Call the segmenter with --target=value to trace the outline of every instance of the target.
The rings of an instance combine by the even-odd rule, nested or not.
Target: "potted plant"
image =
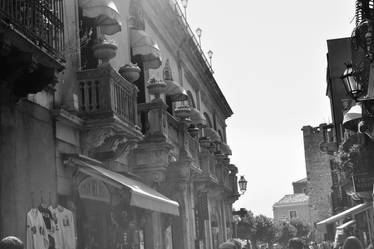
[[[187,130],[192,137],[195,138],[198,136],[199,132],[199,128],[192,126],[190,126]]]
[[[150,94],[155,96],[156,99],[159,99],[161,93],[164,93],[166,89],[166,83],[160,80],[156,80],[155,78],[151,78],[148,82],[147,88],[148,88]]]
[[[209,138],[205,136],[199,138],[199,142],[201,146],[206,148],[209,147],[211,142]]]
[[[139,79],[141,70],[138,66],[139,65],[135,64],[129,63],[130,64],[126,64],[119,69],[119,71],[120,75],[130,82],[132,83]]]
[[[109,60],[115,57],[117,52],[118,47],[114,41],[106,39],[99,39],[95,45],[94,44],[92,48],[94,51],[94,56],[102,61],[102,64],[100,65],[105,65],[109,63]]]
[[[191,108],[187,105],[184,105],[176,107],[175,112],[176,117],[180,118],[181,119],[186,119],[190,117],[191,112]]]

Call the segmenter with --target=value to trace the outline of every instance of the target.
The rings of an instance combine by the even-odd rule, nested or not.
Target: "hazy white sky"
[[[227,122],[228,143],[234,151],[230,161],[239,168],[239,175],[244,174],[248,182],[248,190],[235,204],[235,208],[244,207],[251,210],[256,214],[264,214],[272,217],[272,205],[286,194],[292,194],[292,182],[306,176],[303,143],[301,128],[305,125],[316,126],[320,123],[330,121],[329,99],[325,96],[326,54],[326,40],[349,36],[353,28],[354,0],[266,0],[234,0],[230,1],[216,0],[188,0],[187,17],[193,31],[199,26],[202,30],[202,46],[205,51],[211,49],[214,53],[212,62],[216,79],[233,110],[234,114]]]

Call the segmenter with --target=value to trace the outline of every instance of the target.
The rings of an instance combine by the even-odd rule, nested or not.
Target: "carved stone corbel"
[[[88,153],[92,150],[101,146],[107,138],[112,136],[116,134],[115,133],[113,129],[109,128],[95,128],[97,129],[92,129],[84,131],[81,136],[81,145],[83,149],[84,153]]]

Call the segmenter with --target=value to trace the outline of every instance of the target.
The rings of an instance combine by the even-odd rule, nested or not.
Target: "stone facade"
[[[307,178],[303,178],[305,179],[302,179],[298,181],[292,183],[293,187],[294,194],[299,193],[303,193],[307,194]]]
[[[329,217],[333,214],[332,211],[331,192],[332,182],[331,169],[330,164],[331,156],[321,150],[321,146],[322,142],[326,141],[326,136],[325,129],[323,129],[324,125],[323,124],[319,127],[304,126],[302,129],[304,141],[304,145],[306,168],[308,187],[309,204],[312,224]],[[317,239],[323,239],[323,235],[317,233]]]
[[[311,225],[311,219],[309,205],[309,198],[306,194],[302,193],[296,193],[291,195],[286,195],[280,200],[273,205],[273,213],[274,221],[277,225],[283,222],[288,222],[293,219],[297,219],[302,221],[306,224]]]
[[[0,215],[0,236],[15,235],[25,240],[25,215],[30,208],[35,208],[41,203],[54,206],[60,204],[72,210],[77,220],[78,249],[87,247],[86,242],[96,239],[101,247],[112,247],[109,237],[117,224],[113,220],[118,208],[122,209],[121,217],[127,221],[123,228],[134,248],[216,249],[218,245],[232,236],[232,205],[239,196],[237,186],[237,167],[230,162],[231,151],[227,144],[226,131],[226,121],[233,113],[213,76],[212,71],[178,6],[173,1],[133,0],[115,0],[116,9],[108,5],[100,18],[89,16],[86,4],[91,1],[60,0],[64,11],[61,15],[63,34],[52,38],[63,47],[42,43],[44,36],[40,35],[40,41],[28,40],[15,35],[27,31],[20,28],[24,20],[14,16],[12,27],[20,27],[16,32],[6,26],[0,28],[1,62],[27,51],[28,56],[20,57],[26,60],[12,61],[14,67],[0,74]],[[156,205],[140,206],[132,198],[136,191],[127,186],[123,179],[130,179],[146,190],[144,200],[154,193],[163,197],[161,202],[175,211],[166,211]],[[141,71],[138,79],[133,81],[118,72],[123,65],[137,62]],[[149,87],[150,82],[167,82],[167,87],[160,95]],[[108,11],[112,11],[111,30],[99,23]],[[81,189],[83,183],[95,185],[91,196],[82,194]],[[15,68],[25,69],[25,75],[18,72]],[[97,197],[97,185],[102,190]],[[31,6],[30,11],[40,11]]]

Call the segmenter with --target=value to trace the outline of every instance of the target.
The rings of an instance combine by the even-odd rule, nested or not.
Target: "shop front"
[[[100,162],[80,155],[67,155],[64,164],[69,167],[73,167],[75,173],[73,177],[74,181],[73,194],[69,196],[60,197],[60,204],[69,207],[75,218],[74,224],[76,229],[75,233],[77,249],[98,249],[102,248],[115,249],[134,249],[161,248],[165,246],[172,249],[171,240],[170,228],[168,225],[171,217],[179,215],[179,207],[178,203],[169,199],[150,187],[139,181],[136,176],[120,174],[105,168]],[[60,248],[63,249],[75,249],[75,247],[70,248]]]
[[[359,238],[366,247],[373,242],[373,207],[372,203],[365,202],[367,203],[362,203],[333,216],[319,222],[316,225],[319,230],[326,233],[329,229],[328,228],[332,226],[335,227],[335,231],[334,242],[337,246],[342,244],[347,237],[351,236],[355,236]]]

